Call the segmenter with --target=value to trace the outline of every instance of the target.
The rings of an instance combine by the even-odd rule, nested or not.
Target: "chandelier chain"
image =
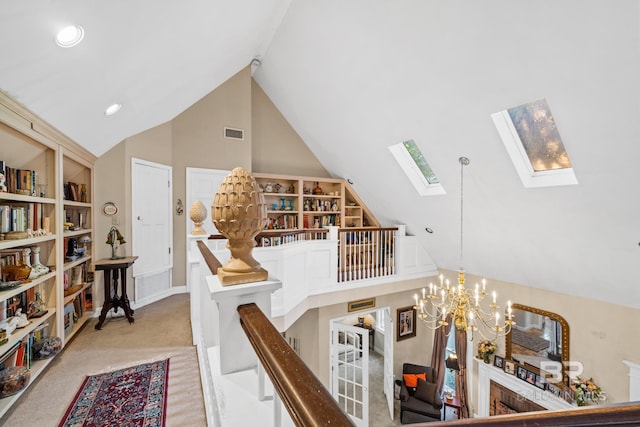
[[[509,300],[503,315],[496,299],[496,291],[491,293],[492,298],[486,310],[481,304],[487,295],[485,287],[486,280],[482,278],[482,288],[477,282],[474,288],[465,287],[464,258],[464,166],[469,165],[470,161],[467,157],[459,157],[460,169],[460,268],[458,274],[457,284],[452,284],[447,278],[445,282],[443,273],[439,275],[440,284],[429,283],[428,292],[426,288],[422,288],[422,299],[415,294],[415,307],[418,312],[418,318],[424,322],[428,328],[434,330],[452,323],[456,330],[465,330],[469,332],[469,337],[473,341],[473,334],[477,331],[483,338],[487,338],[482,330],[491,332],[494,338],[500,335],[507,335],[514,324],[511,305]]]

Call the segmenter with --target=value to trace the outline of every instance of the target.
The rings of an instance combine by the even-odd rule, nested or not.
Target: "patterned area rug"
[[[144,364],[103,374],[88,376],[83,383],[60,423],[58,427],[118,427],[122,426],[133,427],[165,427],[169,359],[160,361]]]
[[[535,352],[539,352],[546,349],[550,347],[550,342],[547,340],[537,336],[528,334],[515,328],[511,330],[512,338],[512,343],[519,345],[523,347],[531,350]]]

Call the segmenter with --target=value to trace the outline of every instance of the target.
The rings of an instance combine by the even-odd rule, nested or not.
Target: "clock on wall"
[[[102,212],[106,215],[110,216],[114,215],[118,212],[118,208],[115,203],[111,202],[107,202],[103,205],[102,210]]]

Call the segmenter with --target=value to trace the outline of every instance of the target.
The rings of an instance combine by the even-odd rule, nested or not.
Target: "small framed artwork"
[[[535,377],[535,381],[534,385],[539,388],[543,390],[547,389],[546,388],[546,380],[544,376],[539,374],[536,374]]]
[[[527,370],[526,371],[526,382],[531,383],[529,384],[535,385],[536,378],[536,374],[534,372]]]
[[[353,301],[352,301],[348,303],[348,312],[352,312],[367,309],[375,308],[376,304],[376,299],[374,298],[370,298],[361,300]]]
[[[504,369],[505,373],[512,375],[516,374],[515,373],[515,363],[509,360],[505,360],[504,363]]]
[[[573,391],[569,388],[567,387],[562,387],[564,388],[560,391],[561,395],[560,397],[567,402],[571,404],[573,404],[575,400],[575,395]]]
[[[496,366],[498,368],[503,369],[504,365],[504,360],[501,356],[495,355],[494,358],[494,366]]]
[[[416,322],[416,310],[413,306],[406,307],[397,309],[397,341],[403,340],[409,338],[416,336],[415,320]]]
[[[523,380],[526,380],[527,378],[527,370],[523,367],[518,365],[516,368],[517,376],[519,378]]]
[[[547,382],[547,390],[551,393],[556,396],[559,396],[560,394],[560,389],[554,384],[549,382],[548,384]]]

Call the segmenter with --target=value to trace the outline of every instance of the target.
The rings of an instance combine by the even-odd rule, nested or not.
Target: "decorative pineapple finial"
[[[223,286],[267,280],[268,274],[252,256],[252,249],[256,245],[254,237],[264,229],[267,219],[266,206],[263,193],[253,177],[243,167],[237,167],[230,172],[220,186],[215,196],[212,206],[212,220],[219,232],[228,239],[227,247],[231,253],[231,259],[217,271],[218,277]]]

